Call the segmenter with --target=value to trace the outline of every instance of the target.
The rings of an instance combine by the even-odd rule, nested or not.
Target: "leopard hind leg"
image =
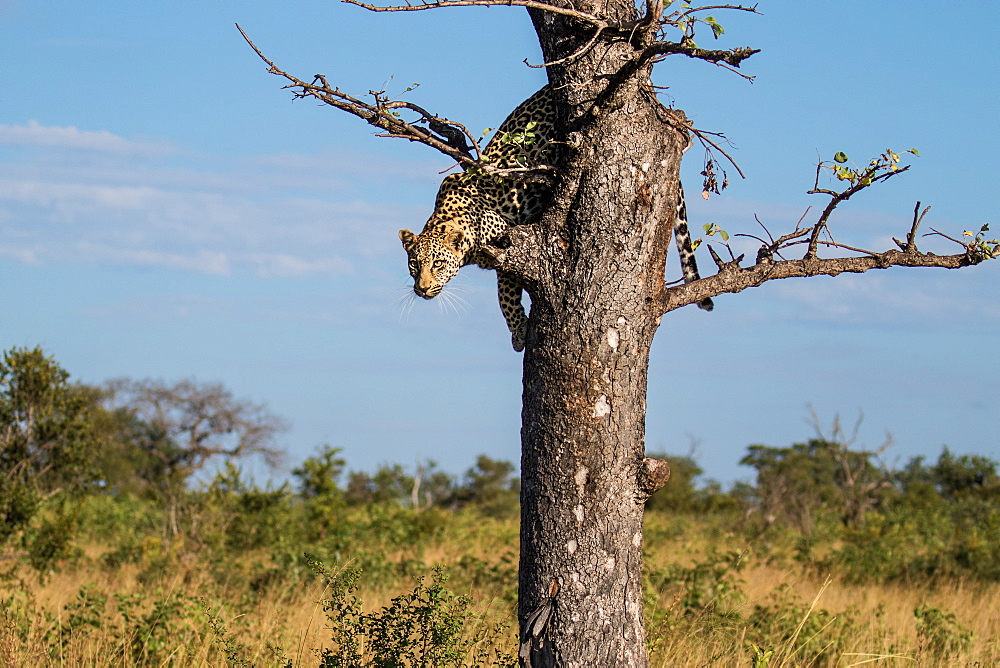
[[[519,352],[523,351],[526,342],[528,321],[526,312],[522,303],[523,288],[520,283],[513,275],[503,272],[498,272],[497,276],[499,301],[501,309],[512,337],[512,345],[515,351]]]

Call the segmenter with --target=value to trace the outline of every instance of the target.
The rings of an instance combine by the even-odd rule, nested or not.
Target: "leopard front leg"
[[[522,303],[522,287],[518,280],[512,275],[498,270],[497,274],[499,303],[508,327],[512,335],[512,344],[515,351],[520,352],[524,349],[527,333],[527,316]]]

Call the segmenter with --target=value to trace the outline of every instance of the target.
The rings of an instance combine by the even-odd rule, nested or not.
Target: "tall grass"
[[[0,609],[0,657],[6,666],[214,666],[219,665],[318,666],[336,650],[344,631],[330,615],[337,594],[334,575],[364,565],[356,590],[358,614],[376,616],[395,605],[392,599],[419,594],[416,578],[423,578],[426,591],[433,566],[446,566],[451,578],[441,587],[456,594],[445,614],[461,617],[447,643],[462,650],[467,665],[507,665],[515,653],[516,520],[484,518],[471,509],[427,524],[421,532],[385,524],[414,522],[406,512],[377,518],[381,533],[350,547],[326,551],[327,576],[291,555],[296,546],[281,544],[237,551],[215,550],[210,541],[182,539],[166,542],[151,540],[124,563],[112,542],[90,543],[75,562],[43,577],[22,570],[4,584]],[[913,666],[1000,665],[1000,584],[954,581],[861,586],[797,561],[793,550],[774,544],[755,543],[712,527],[700,518],[670,518],[650,514],[646,552],[647,631],[653,666]],[[357,629],[362,654],[377,644],[371,634],[403,631],[375,631],[377,620]],[[385,537],[395,534],[412,542],[402,546]],[[365,659],[336,665],[383,665]]]

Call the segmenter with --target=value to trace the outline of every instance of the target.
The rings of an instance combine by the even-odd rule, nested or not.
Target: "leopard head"
[[[399,237],[408,255],[409,271],[414,280],[413,292],[425,299],[430,299],[438,295],[449,280],[455,276],[462,265],[464,254],[463,248],[464,232],[454,229],[441,233],[436,230],[424,232],[418,235],[407,229],[399,230]]]

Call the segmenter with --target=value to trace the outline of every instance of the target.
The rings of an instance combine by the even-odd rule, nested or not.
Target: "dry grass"
[[[700,666],[751,666],[752,641],[773,652],[768,668],[798,666],[1000,666],[1000,583],[952,582],[934,586],[856,585],[805,572],[795,563],[751,558],[736,575],[742,596],[734,599],[732,617],[714,616],[709,612],[686,617],[662,613],[677,605],[677,591],[664,589],[649,613],[671,623],[649,624],[653,666],[676,668]],[[278,665],[268,644],[278,644],[295,666],[316,665],[318,653],[330,637],[321,601],[326,594],[317,583],[272,586],[261,595],[248,595],[246,588],[219,586],[200,562],[180,559],[155,579],[131,564],[108,572],[92,562],[44,581],[27,577],[33,607],[18,630],[0,607],[0,666],[136,666],[141,665],[208,666],[226,665],[216,636],[208,627],[203,609],[175,621],[174,644],[153,665],[122,651],[133,638],[123,638],[114,623],[92,629],[64,645],[55,658],[48,653],[80,589],[88,585],[107,594],[106,615],[114,617],[114,595],[145,597],[147,611],[152,601],[176,594],[204,597],[209,611],[223,622],[228,632],[243,646],[243,655],[256,666]],[[454,536],[429,541],[423,549],[422,560],[427,564],[454,562],[462,553],[494,564],[516,539],[516,525],[510,521],[484,524],[458,542]],[[921,646],[913,610],[922,603],[956,615],[958,623],[975,633],[968,651],[938,659]],[[475,599],[465,629],[466,638],[499,623],[514,627],[514,608],[495,584],[474,585],[456,579],[451,587]],[[760,636],[747,622],[757,606],[777,608],[783,605],[797,616],[790,623],[800,641],[817,633],[817,643],[836,647],[835,654],[810,663],[796,648],[796,643],[785,635]],[[674,562],[693,564],[720,546],[739,550],[736,539],[692,540],[661,536],[649,545],[648,565],[653,570]],[[395,585],[363,586],[359,593],[367,610],[376,610],[413,584],[404,576]],[[99,555],[99,548],[88,548],[90,558]],[[849,626],[838,626],[838,620],[851,619]]]

